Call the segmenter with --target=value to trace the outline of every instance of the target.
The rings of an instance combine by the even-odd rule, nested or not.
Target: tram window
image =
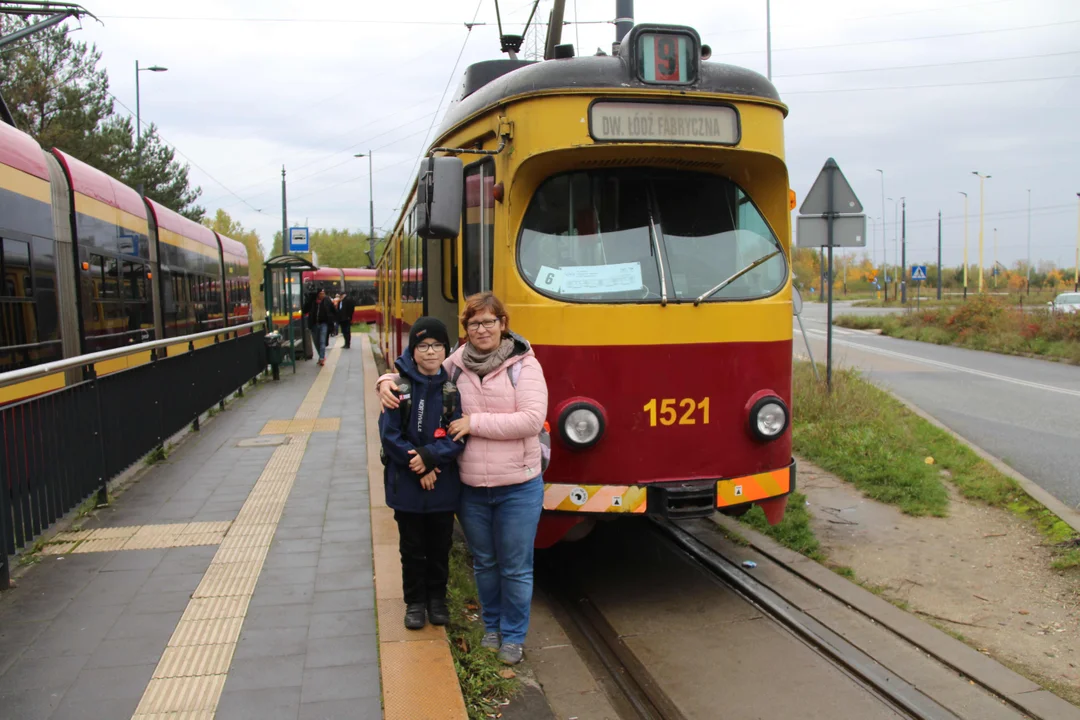
[[[35,237],[32,242],[34,277],[34,284],[36,291],[56,290],[56,246],[54,241],[45,238]]]
[[[7,238],[3,238],[2,246],[3,295],[10,297],[31,298],[33,288],[30,271],[30,247],[28,242]]]
[[[494,238],[494,170],[492,161],[483,161],[465,169],[465,212],[463,242],[463,289],[466,297],[479,292],[492,289]]]
[[[121,298],[120,285],[119,274],[121,263],[117,260],[113,258],[105,258],[103,282],[103,297],[110,298]]]
[[[568,173],[550,178],[536,192],[525,215],[518,250],[520,267],[527,280],[543,292],[580,302],[647,302],[661,298],[660,267],[650,229],[648,183],[643,173],[635,171]]]
[[[757,260],[778,253],[710,298],[714,301],[762,297],[777,291],[786,279],[787,267],[780,245],[755,206],[736,184],[720,176],[640,168],[636,169],[565,174],[548,179],[537,191],[525,215],[518,248],[520,271],[539,291],[581,302],[655,302],[661,299],[660,267],[654,254],[658,245],[663,248],[666,292],[670,301],[692,300]],[[655,239],[650,229],[650,212],[659,232]]]
[[[767,261],[742,275],[709,299],[716,301],[763,297],[777,291],[787,279],[787,264],[780,245],[760,213],[743,190],[726,178],[704,175],[679,176],[655,184],[661,226],[676,299],[696,298],[755,262],[773,255]]]

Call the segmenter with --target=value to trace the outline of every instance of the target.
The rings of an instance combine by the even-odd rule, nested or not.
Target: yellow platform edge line
[[[443,628],[421,631],[415,640],[402,641],[396,627],[391,629],[388,623],[401,623],[403,615],[388,609],[392,603],[402,604],[401,598],[386,597],[394,594],[385,575],[382,584],[376,571],[375,583],[380,671],[382,684],[384,720],[467,720],[468,716],[445,633]],[[363,365],[366,441],[368,456],[367,468],[371,514],[386,514],[382,490],[382,467],[378,451],[380,444],[378,429],[380,405],[373,387],[378,374],[371,342],[367,336],[361,335],[358,340],[363,349]],[[374,522],[374,516],[370,525],[372,534],[373,566],[377,568],[399,564],[397,526],[392,522]],[[396,573],[398,588],[400,594],[400,573]]]

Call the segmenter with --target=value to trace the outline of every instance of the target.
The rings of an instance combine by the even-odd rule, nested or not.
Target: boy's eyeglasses
[[[417,350],[423,353],[434,353],[440,351],[445,351],[445,345],[441,343],[423,343],[416,346]]]
[[[491,318],[480,321],[471,321],[466,324],[466,329],[470,331],[475,331],[481,326],[487,329],[492,329],[499,322],[499,318],[489,319]]]

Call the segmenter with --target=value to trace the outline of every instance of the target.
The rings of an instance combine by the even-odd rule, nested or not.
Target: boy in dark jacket
[[[464,440],[455,442],[447,434],[449,423],[461,417],[460,399],[442,365],[449,350],[449,337],[446,326],[436,318],[422,316],[412,326],[409,337],[409,347],[395,363],[400,375],[401,407],[381,413],[379,424],[385,464],[384,479],[387,505],[392,509],[399,528],[404,597],[406,608],[404,622],[407,629],[422,629],[426,623],[425,616],[435,625],[446,625],[449,621],[446,597],[454,516],[460,497],[460,482],[456,459],[464,448]]]

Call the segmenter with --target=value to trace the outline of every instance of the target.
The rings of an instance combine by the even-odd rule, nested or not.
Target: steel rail
[[[566,574],[548,565],[543,570],[543,576],[549,580],[548,594],[573,627],[568,627],[561,617],[555,616],[570,637],[572,645],[584,647],[602,667],[608,679],[618,690],[626,706],[641,720],[687,720],[640,662],[599,610]]]
[[[868,685],[885,701],[915,720],[959,720],[956,715],[880,664],[864,652],[805,613],[791,605],[775,592],[752,577],[718,552],[675,523],[665,519],[652,518],[656,528],[700,565],[746,600],[758,608],[838,666]]]
[[[264,325],[266,321],[261,320],[241,325],[225,327],[200,333],[134,344],[119,348],[86,354],[7,372],[0,374],[0,388],[44,377],[69,370],[85,367],[101,362],[125,357],[149,351],[239,331]]]

